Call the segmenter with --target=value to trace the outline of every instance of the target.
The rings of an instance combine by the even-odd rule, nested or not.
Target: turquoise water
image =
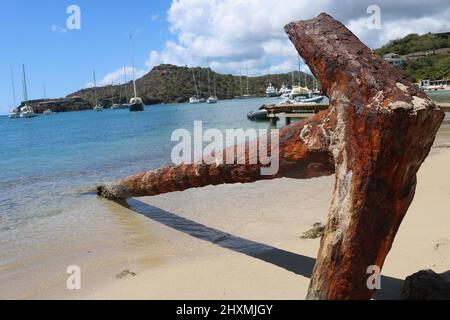
[[[90,111],[73,113],[63,113],[52,116],[42,116],[28,120],[0,118],[0,146],[2,151],[0,157],[0,184],[1,230],[12,228],[31,215],[45,214],[45,209],[39,205],[47,206],[48,196],[55,200],[60,196],[79,190],[91,188],[101,181],[111,180],[138,172],[171,164],[170,159],[171,150],[174,145],[170,140],[172,132],[178,128],[186,128],[192,132],[194,121],[202,120],[205,128],[230,128],[267,127],[267,124],[257,124],[246,119],[247,112],[256,108],[265,102],[265,98],[255,100],[228,101],[213,105],[189,105],[185,104],[150,106],[142,113],[131,113],[126,110],[107,110],[95,113]],[[31,201],[34,207],[32,211],[23,212]]]
[[[102,112],[89,111],[36,117],[32,119],[12,119],[0,117],[0,273],[0,283],[19,281],[24,274],[17,271],[40,267],[50,272],[49,261],[57,268],[67,264],[76,254],[92,248],[92,242],[103,248],[124,246],[118,239],[126,228],[121,229],[108,207],[94,196],[84,194],[98,183],[171,164],[170,155],[175,142],[171,142],[171,134],[175,129],[184,128],[193,131],[194,121],[203,121],[204,128],[267,128],[269,124],[248,121],[245,114],[277,99],[262,99],[222,101],[215,105],[200,104],[196,105],[183,104],[148,106],[143,113],[131,113],[126,110],[106,110]],[[16,285],[6,288],[0,284],[0,297],[19,297],[28,294]],[[50,281],[46,275],[41,281]],[[17,289],[16,293],[10,292]]]

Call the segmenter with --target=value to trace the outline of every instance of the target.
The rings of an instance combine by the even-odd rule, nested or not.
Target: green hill
[[[144,100],[145,104],[150,104],[180,102],[186,102],[195,94],[193,76],[193,71],[195,74],[200,93],[203,98],[208,98],[208,69],[199,67],[195,68],[182,67],[171,65],[161,65],[156,67],[137,81],[138,95]],[[215,77],[216,83],[218,99],[230,99],[235,97],[241,95],[241,76],[227,75],[214,72],[210,70],[211,90],[213,90],[213,82]],[[275,74],[248,78],[249,93],[258,96],[264,96],[266,89],[271,82],[275,87],[280,88],[282,84],[291,85],[292,81],[292,73],[286,74]],[[127,93],[130,98],[134,90],[130,81],[126,86],[121,87],[121,85],[100,87],[96,89],[100,101],[105,106],[109,106],[113,103],[118,103],[121,96],[122,102],[126,101]],[[87,88],[69,95],[68,98],[78,96],[85,100],[89,101],[92,106],[94,103],[94,92],[93,88]],[[312,76],[301,73],[302,84],[306,76],[307,85],[312,88]],[[245,95],[247,92],[247,77],[242,76],[242,90]],[[299,72],[293,73],[297,84],[299,80]]]
[[[394,53],[400,55],[406,62],[400,69],[415,82],[425,79],[450,79],[450,36],[441,35],[437,35],[429,33],[424,35],[411,34],[401,39],[391,41],[380,49],[375,50],[375,53],[382,56],[388,53]]]
[[[450,37],[440,36],[429,33],[424,35],[410,34],[401,39],[393,40],[381,48],[374,51],[378,54],[383,55],[389,53],[395,53],[400,55],[404,55],[412,53],[439,49],[442,48],[450,48]]]

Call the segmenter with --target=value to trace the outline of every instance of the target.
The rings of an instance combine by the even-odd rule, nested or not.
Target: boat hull
[[[144,110],[144,105],[139,103],[134,103],[136,104],[130,104],[129,107],[129,111],[132,112],[143,112]]]
[[[267,110],[257,110],[259,111],[250,112],[247,114],[247,118],[252,121],[261,121],[268,120],[268,115]]]

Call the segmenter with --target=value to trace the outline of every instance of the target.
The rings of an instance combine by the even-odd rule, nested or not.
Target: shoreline
[[[284,179],[245,185],[225,185],[132,200],[132,211],[123,208],[125,219],[138,219],[137,223],[150,224],[144,227],[144,232],[151,232],[156,241],[167,241],[166,252],[162,251],[159,257],[148,255],[149,251],[164,243],[156,243],[151,247],[123,256],[123,261],[83,274],[83,289],[78,292],[68,291],[63,283],[26,297],[26,299],[215,299],[305,299],[309,278],[319,246],[319,240],[304,240],[299,237],[316,222],[326,223],[334,177],[325,177],[311,180],[298,180]],[[446,272],[450,263],[450,239],[447,228],[450,224],[447,203],[450,187],[450,169],[447,164],[450,160],[450,126],[443,126],[430,155],[419,172],[416,196],[400,229],[383,269],[382,290],[375,295],[374,299],[398,299],[403,280],[408,276],[422,269],[432,269],[437,272]],[[118,279],[114,277],[125,270],[135,274]],[[270,195],[283,190],[275,203],[270,199]],[[179,243],[179,247],[170,245],[170,241]]]

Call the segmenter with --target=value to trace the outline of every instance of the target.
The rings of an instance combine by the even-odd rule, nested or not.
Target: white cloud
[[[124,67],[126,68],[121,68],[114,71],[105,75],[101,80],[97,81],[97,86],[105,86],[113,84],[117,84],[124,83],[125,79],[125,72],[126,74],[127,81],[130,81],[132,78],[132,74],[133,68],[131,67]],[[137,79],[143,76],[148,72],[144,70],[137,70],[136,68],[136,79]],[[90,82],[85,85],[86,88],[90,88],[94,86],[94,82]]]
[[[60,26],[55,25],[51,25],[50,29],[52,32],[61,33],[66,33],[69,31],[65,28]]]
[[[155,15],[150,16],[150,20],[153,21],[157,21],[159,19],[159,15],[157,14],[153,14]]]
[[[373,48],[380,46],[393,38],[397,38],[412,32],[422,33],[450,28],[450,24],[447,20],[450,13],[450,3],[446,0],[429,0],[425,3],[421,0],[378,0],[377,5],[381,8],[382,30],[370,30],[366,23],[368,17],[367,8],[374,1],[343,1],[321,0],[312,1],[298,0],[174,0],[168,12],[167,18],[170,30],[176,37],[176,41],[167,42],[163,51],[151,51],[145,66],[150,68],[161,63],[168,63],[180,65],[206,65],[208,61],[215,70],[228,73],[239,73],[240,68],[248,68],[250,73],[255,75],[270,72],[286,72],[298,68],[297,53],[285,34],[283,26],[291,21],[313,18],[322,12],[327,12],[348,26],[364,42]],[[308,69],[302,65],[302,69]]]

